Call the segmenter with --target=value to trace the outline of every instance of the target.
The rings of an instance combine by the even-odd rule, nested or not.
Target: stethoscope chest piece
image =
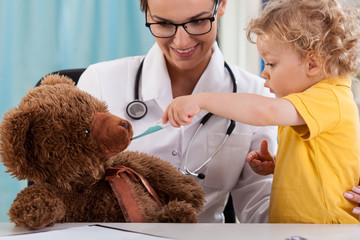
[[[136,120],[138,120],[144,117],[147,113],[148,109],[145,103],[141,101],[137,100],[134,100],[127,105],[126,110],[127,114],[132,118]]]

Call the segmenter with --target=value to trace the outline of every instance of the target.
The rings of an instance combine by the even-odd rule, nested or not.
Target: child
[[[263,141],[260,151],[249,153],[247,160],[254,171],[263,174],[274,173],[269,213],[269,222],[276,223],[359,223],[358,217],[350,212],[356,205],[342,197],[342,193],[359,183],[360,133],[358,112],[351,90],[351,75],[355,73],[360,65],[358,55],[359,24],[354,16],[347,15],[340,5],[334,0],[275,0],[268,3],[260,17],[251,21],[248,30],[249,41],[256,43],[251,38],[254,33],[257,37],[256,42],[258,50],[265,63],[265,67],[262,73],[267,88],[278,97],[270,98],[252,94],[230,93],[205,93],[177,98],[169,105],[163,116],[163,123],[168,121],[175,127],[190,124],[193,117],[203,110],[247,124],[260,126],[269,125],[279,125],[278,134],[279,145],[276,160],[276,167],[274,171],[275,159],[267,151],[267,143]]]

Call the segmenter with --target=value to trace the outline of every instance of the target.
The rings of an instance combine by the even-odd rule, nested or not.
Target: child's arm
[[[253,151],[248,154],[246,160],[247,161],[254,172],[260,175],[265,175],[272,174],[274,173],[275,163],[275,159],[268,150],[268,144],[266,140],[263,140],[259,151]]]
[[[306,124],[303,119],[289,100],[278,98],[270,98],[254,94],[236,93],[201,93],[175,98],[167,108],[163,116],[163,121],[165,124],[168,120],[172,126],[177,127],[191,123],[193,117],[202,110],[206,110],[216,115],[222,116],[236,121],[251,125],[260,126],[293,126]]]

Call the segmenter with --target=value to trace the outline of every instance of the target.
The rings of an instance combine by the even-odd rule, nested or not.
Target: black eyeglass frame
[[[154,37],[161,38],[170,38],[174,36],[175,36],[176,32],[177,32],[178,26],[182,26],[186,32],[190,35],[196,36],[203,35],[209,33],[212,29],[212,24],[215,20],[216,15],[218,10],[219,2],[219,0],[217,0],[215,5],[214,12],[212,17],[199,19],[190,21],[183,23],[178,24],[172,23],[153,23],[147,22],[147,17],[146,19],[148,7],[146,4],[145,19],[145,26],[148,27],[151,33]],[[205,20],[209,20],[211,25],[210,24],[210,29],[206,32],[199,34],[195,34],[189,33],[185,26],[187,24],[193,22],[199,21],[203,21]],[[175,30],[173,35],[165,37],[161,37],[154,34],[151,29],[151,25],[168,25],[175,26]]]

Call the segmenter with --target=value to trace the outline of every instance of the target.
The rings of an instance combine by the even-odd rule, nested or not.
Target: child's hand
[[[268,150],[268,144],[266,140],[263,140],[261,144],[260,151],[253,151],[248,154],[246,160],[255,173],[259,174],[260,175],[265,175],[272,174],[274,173],[275,163],[275,159]]]
[[[184,96],[175,98],[170,104],[165,111],[162,118],[163,123],[166,123],[168,120],[172,126],[175,127],[179,127],[182,125],[186,125],[190,124],[194,116],[199,113],[201,109],[200,108],[197,102],[196,97],[195,95],[191,95],[187,96]]]

